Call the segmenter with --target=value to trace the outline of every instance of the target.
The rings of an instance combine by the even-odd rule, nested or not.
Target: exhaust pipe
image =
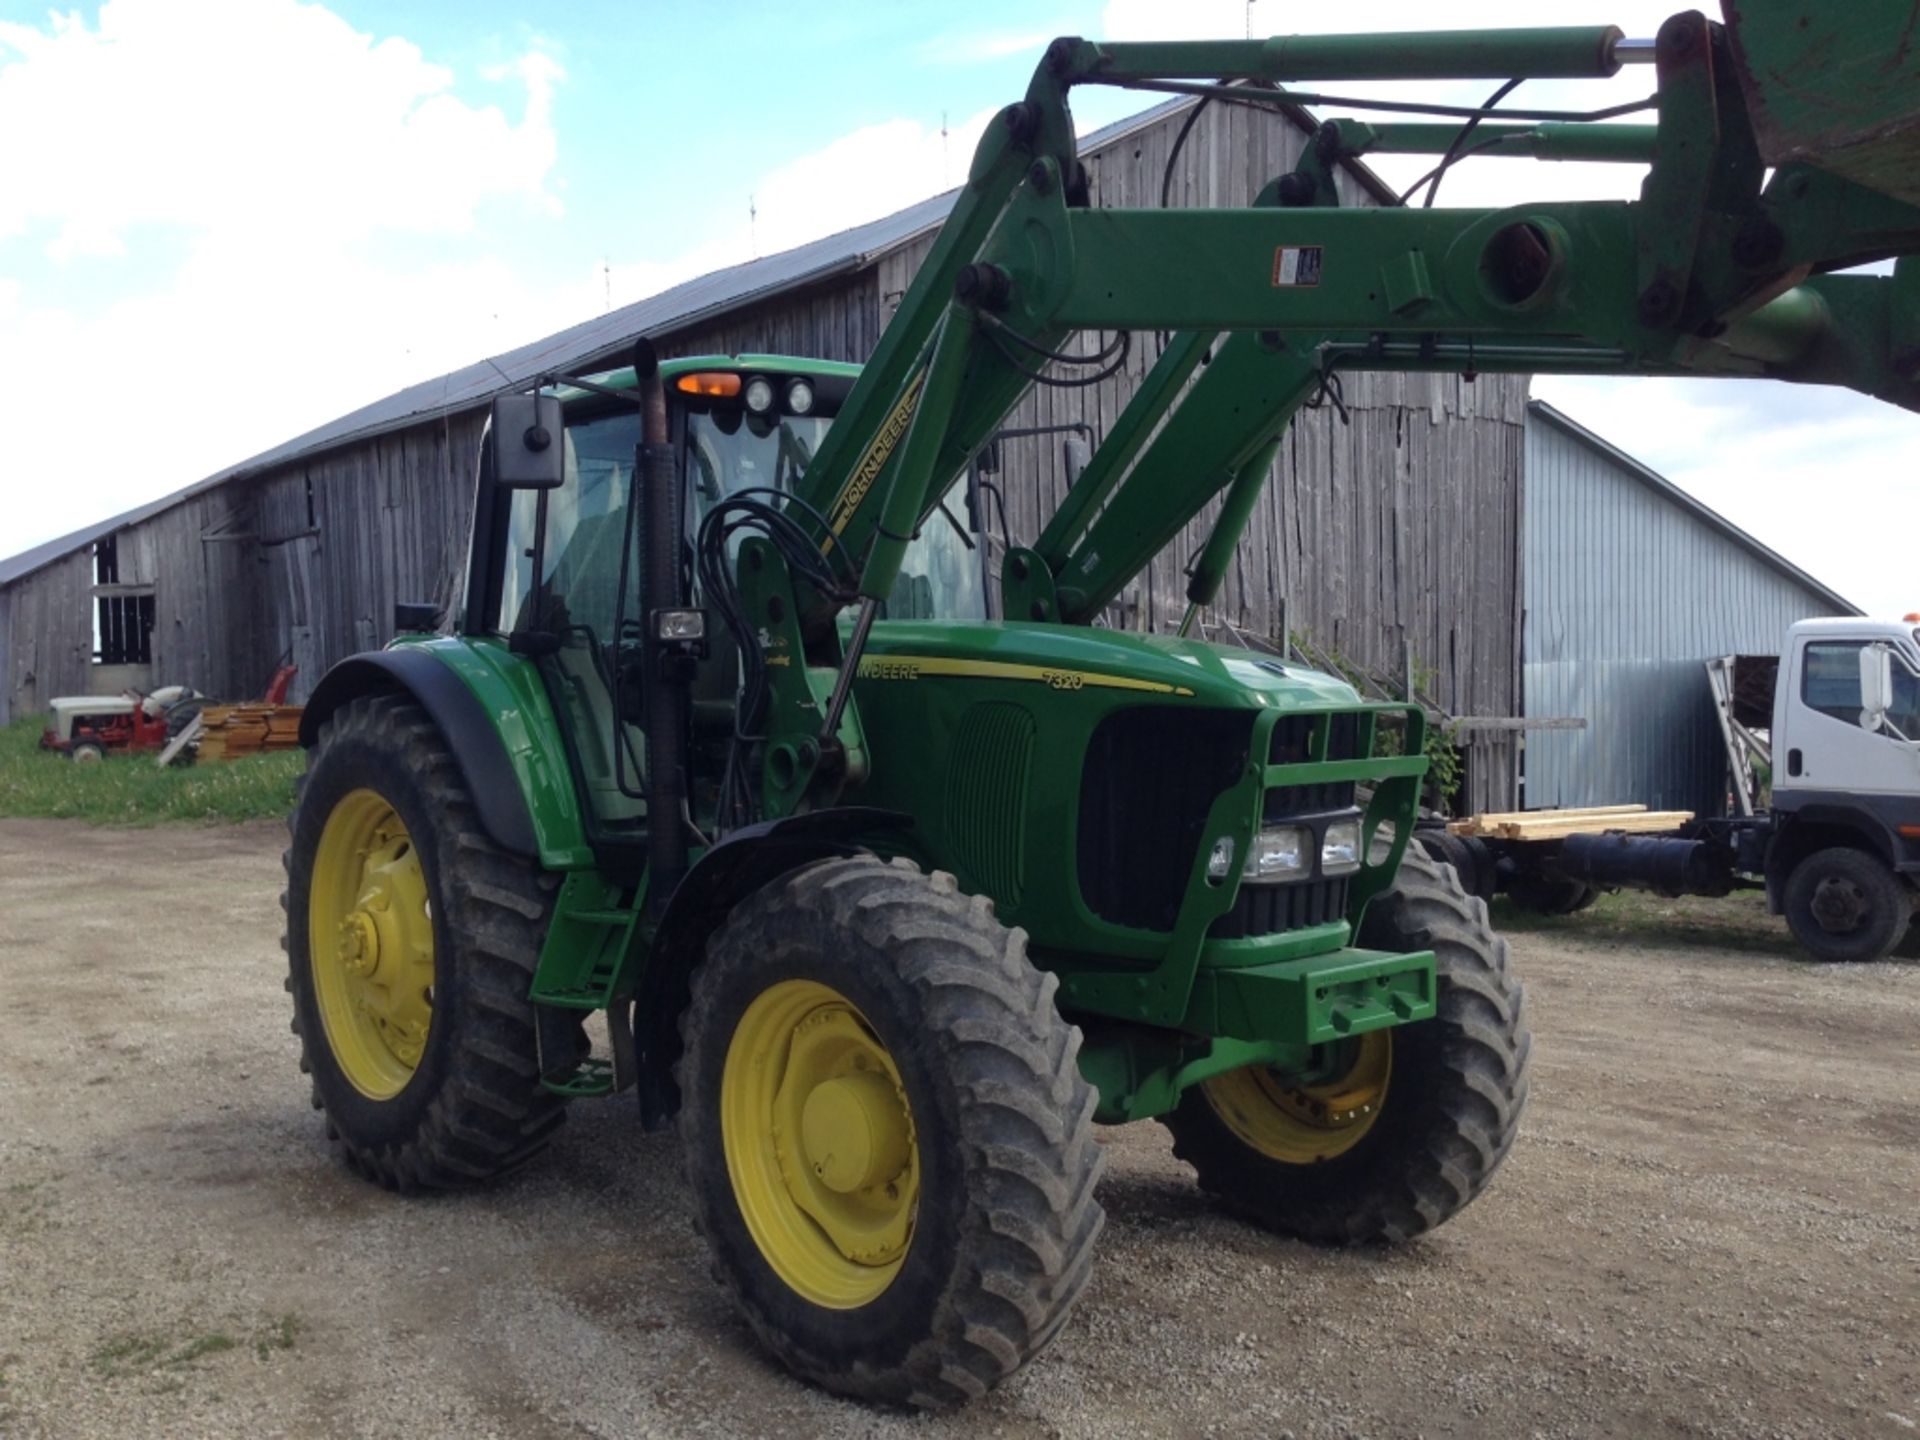
[[[640,445],[642,602],[645,712],[649,874],[647,903],[650,915],[658,921],[686,871],[688,847],[683,817],[686,806],[690,684],[682,668],[666,663],[654,628],[657,611],[682,607],[680,550],[684,527],[683,500],[675,452],[670,442],[665,391],[654,346],[644,337],[635,346],[636,375],[642,388],[642,441]]]

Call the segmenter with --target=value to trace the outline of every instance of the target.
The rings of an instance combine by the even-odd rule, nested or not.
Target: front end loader
[[[330,670],[302,720],[311,756],[288,848],[288,984],[314,1099],[349,1165],[398,1191],[484,1182],[533,1157],[576,1099],[632,1091],[647,1125],[678,1124],[696,1217],[721,1277],[761,1340],[796,1372],[844,1394],[933,1407],[967,1401],[1017,1371],[1058,1332],[1088,1280],[1100,1225],[1098,1125],[1158,1119],[1209,1192],[1265,1228],[1329,1245],[1410,1239],[1469,1204],[1508,1154],[1526,1100],[1530,1033],[1506,946],[1450,868],[1409,847],[1426,760],[1420,708],[1364,703],[1346,683],[1261,654],[1098,624],[1124,584],[1216,497],[1214,528],[1189,569],[1192,606],[1212,601],[1291,417],[1347,368],[1746,375],[1845,385],[1920,409],[1920,196],[1884,150],[1911,143],[1920,85],[1846,82],[1872,113],[1833,142],[1845,165],[1823,167],[1810,76],[1786,99],[1746,58],[1771,53],[1793,8],[1747,3],[1733,30],[1686,13],[1642,45],[1607,27],[1151,45],[1059,41],[982,142],[961,197],[867,366],[759,355],[663,358],[643,341],[629,366],[500,397],[483,448],[463,599],[446,617],[404,606],[399,641]],[[1351,104],[1301,85],[1345,80],[1600,75],[1653,62],[1657,125],[1486,107],[1436,125],[1335,119],[1247,211],[1096,210],[1075,152],[1069,91],[1096,82],[1248,105]],[[1170,338],[1045,527],[987,576],[966,465],[1029,387],[1103,372],[1152,329]],[[1580,154],[1648,167],[1642,201],[1474,209],[1341,209],[1332,178],[1342,159],[1386,151]],[[1896,257],[1891,275],[1836,272]],[[1895,13],[1858,6],[1866,31]]]

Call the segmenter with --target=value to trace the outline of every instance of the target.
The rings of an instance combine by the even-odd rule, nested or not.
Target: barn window
[[[146,665],[151,663],[151,635],[157,615],[153,585],[121,584],[115,537],[109,536],[93,544],[95,583],[93,589],[93,663],[105,665]]]

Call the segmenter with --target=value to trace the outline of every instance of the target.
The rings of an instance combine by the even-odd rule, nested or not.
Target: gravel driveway
[[[1638,949],[1530,933],[1514,941],[1536,1028],[1534,1100],[1513,1157],[1488,1194],[1444,1230],[1398,1252],[1321,1253],[1250,1230],[1213,1210],[1151,1124],[1108,1132],[1107,1226],[1096,1276],[1064,1337],[1021,1378],[968,1412],[931,1418],[868,1410],[812,1392],[769,1365],[713,1286],[686,1218],[673,1140],[640,1134],[630,1101],[579,1105],[551,1153],[520,1177],[477,1194],[402,1201],[367,1187],[330,1158],[296,1063],[281,980],[278,827],[110,831],[61,822],[0,821],[0,1436],[269,1435],[1294,1436],[1915,1436],[1920,1400],[1920,964],[1822,968],[1730,948]]]

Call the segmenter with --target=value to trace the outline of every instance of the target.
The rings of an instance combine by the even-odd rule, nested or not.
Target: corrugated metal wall
[[[1526,429],[1524,687],[1527,716],[1585,716],[1585,731],[1534,731],[1525,742],[1524,803],[1528,809],[1640,802],[1652,807],[1718,815],[1726,812],[1726,759],[1701,664],[1712,655],[1776,652],[1791,622],[1841,611],[1556,421],[1535,415]]]

